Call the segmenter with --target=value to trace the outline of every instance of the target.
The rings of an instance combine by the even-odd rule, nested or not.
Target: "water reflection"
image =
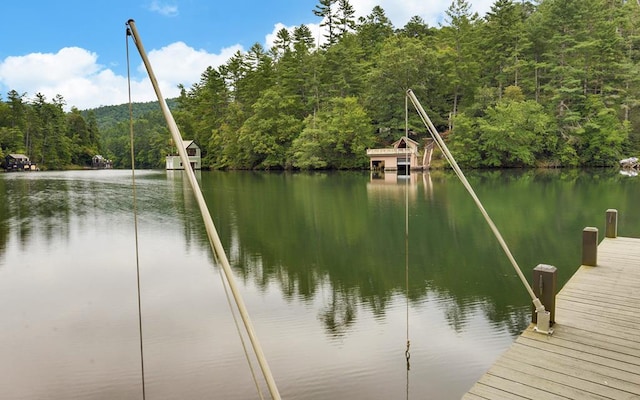
[[[212,210],[228,246],[241,244],[233,261],[239,273],[264,287],[272,280],[278,280],[289,298],[295,290],[300,297],[308,298],[314,295],[323,276],[342,293],[326,305],[327,310],[342,309],[345,321],[354,321],[350,296],[355,296],[378,316],[384,315],[387,302],[392,296],[403,291],[404,275],[404,190],[409,190],[410,224],[410,298],[419,303],[431,289],[444,297],[456,299],[456,306],[446,311],[454,328],[464,321],[468,305],[486,301],[486,315],[490,320],[506,324],[515,335],[526,323],[523,315],[513,315],[513,304],[528,304],[527,295],[480,215],[460,184],[444,171],[430,174],[412,174],[408,182],[397,178],[373,179],[363,174],[256,174],[252,173],[212,174],[202,177],[206,195],[212,202]],[[495,171],[469,173],[470,180],[527,272],[539,263],[550,263],[562,267],[561,280],[566,279],[577,266],[577,234],[588,221],[601,220],[601,210],[617,206],[629,213],[637,213],[617,176],[603,171],[588,174],[578,171]],[[323,318],[328,333],[336,330],[334,318]],[[230,231],[238,238],[231,241]],[[338,307],[335,301],[346,303]]]
[[[415,398],[458,398],[523,327],[531,316],[528,296],[463,186],[447,170],[413,174],[407,179],[373,179],[369,172],[279,173],[235,172],[202,172],[198,177],[220,235],[275,370],[289,398],[396,398],[404,395],[406,378],[404,365],[407,247],[412,361],[411,392]],[[134,295],[132,190],[129,171],[80,171],[76,172],[0,175],[0,310],[3,317],[0,346],[6,361],[0,363],[0,390],[10,387],[16,398],[38,397],[44,393],[64,393],[67,374],[83,382],[87,391],[57,398],[99,398],[106,376],[113,376],[113,397],[136,398],[136,319]],[[145,330],[149,356],[150,392],[166,398],[205,397],[214,393],[229,399],[251,397],[251,384],[236,376],[245,369],[199,212],[182,172],[145,171],[137,172]],[[561,285],[577,268],[582,227],[604,225],[604,209],[618,208],[621,236],[640,236],[640,211],[636,206],[640,191],[637,179],[609,171],[546,170],[542,171],[473,171],[466,174],[527,275],[539,262],[558,266]],[[36,384],[34,391],[19,392],[49,375],[61,381]],[[405,215],[410,215],[407,242]],[[27,343],[32,351],[17,351]]]

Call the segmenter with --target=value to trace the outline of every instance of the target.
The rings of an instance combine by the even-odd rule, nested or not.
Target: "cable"
[[[223,269],[218,269],[226,297],[233,319],[246,359],[249,366],[250,372],[255,385],[256,385],[256,389],[261,400],[264,400],[263,394],[258,382],[253,365],[250,358],[244,338],[241,332],[239,324],[235,314],[227,286],[222,270]]]
[[[130,31],[127,27],[126,36],[126,49],[127,71],[128,90],[129,110],[130,140],[130,150],[131,160],[132,180],[133,202],[134,228],[135,236],[136,271],[137,281],[137,294],[139,337],[140,350],[141,372],[142,398],[146,400],[145,383],[144,358],[142,321],[141,310],[140,270],[139,255],[138,229],[137,206],[137,196],[135,174],[135,160],[134,143],[133,120],[131,90],[130,65],[128,39]]]
[[[275,381],[250,319],[246,306],[235,281],[230,264],[203,195],[196,178],[185,149],[181,144],[182,138],[176,123],[160,90],[158,83],[138,34],[134,20],[130,19],[127,23],[144,64],[157,97],[160,106],[175,143],[178,144],[177,149],[184,167],[184,171],[192,190],[200,211],[211,247],[219,260],[231,292],[251,343],[256,357],[273,400],[280,400],[281,398]]]

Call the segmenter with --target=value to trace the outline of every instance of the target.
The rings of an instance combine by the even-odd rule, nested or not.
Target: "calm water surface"
[[[202,172],[198,177],[259,338],[283,399],[456,399],[466,392],[529,322],[531,301],[463,186],[449,173],[414,174],[409,181],[389,176],[373,180],[369,173],[327,173],[311,174]],[[145,377],[147,399],[257,399],[257,394],[211,250],[192,194],[181,172],[137,171],[139,253],[137,257],[130,170],[0,174],[0,397],[4,399],[140,399],[142,393],[136,281],[136,258],[140,264]],[[539,262],[559,267],[561,286],[579,265],[582,228],[596,225],[603,234],[605,209],[619,209],[619,235],[640,237],[640,178],[624,176],[615,171],[501,171],[468,173],[469,179],[528,277]],[[410,371],[405,358],[407,332],[411,343]]]

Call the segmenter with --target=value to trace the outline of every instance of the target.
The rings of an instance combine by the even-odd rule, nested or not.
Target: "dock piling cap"
[[[553,329],[550,326],[550,312],[543,309],[543,310],[537,312],[537,323],[535,327],[534,326],[534,331],[543,334],[550,335],[553,333]]]
[[[538,271],[549,272],[547,273],[552,273],[556,272],[557,268],[554,266],[546,264],[538,264],[534,269],[534,270]]]

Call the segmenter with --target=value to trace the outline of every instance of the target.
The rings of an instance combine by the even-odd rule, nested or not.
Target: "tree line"
[[[349,0],[320,0],[313,11],[326,31],[322,42],[317,42],[306,25],[280,30],[270,50],[256,43],[247,52],[237,52],[223,65],[203,71],[199,81],[190,87],[182,86],[172,111],[184,138],[193,139],[202,147],[205,166],[221,169],[347,169],[367,167],[366,148],[387,146],[405,133],[406,115],[411,138],[420,142],[429,135],[414,111],[405,108],[405,91],[412,88],[439,131],[443,133],[459,163],[468,167],[603,166],[616,164],[619,159],[640,153],[640,5],[634,0],[543,0],[538,2],[497,0],[483,18],[472,12],[467,0],[453,0],[440,27],[429,27],[420,16],[414,16],[401,28],[394,27],[383,9],[376,5],[368,15],[357,18]],[[0,146],[3,152],[23,149],[36,161],[48,162],[58,160],[73,163],[86,159],[84,151],[102,151],[120,167],[129,167],[128,120],[103,124],[76,110],[61,115],[60,97],[49,104],[40,99],[27,104],[13,91],[0,107]],[[172,151],[164,121],[157,108],[135,118],[137,167],[161,168],[165,155]],[[84,132],[77,118],[86,118]]]
[[[55,169],[68,168],[74,166],[90,166],[92,157],[101,152],[101,142],[100,133],[95,116],[91,111],[85,118],[77,108],[72,107],[70,112],[64,112],[65,100],[59,95],[49,101],[41,93],[37,93],[32,101],[25,100],[26,94],[20,94],[14,90],[10,90],[6,101],[0,101],[0,159],[3,160],[6,155],[14,153],[25,154],[34,163],[45,169]]]

